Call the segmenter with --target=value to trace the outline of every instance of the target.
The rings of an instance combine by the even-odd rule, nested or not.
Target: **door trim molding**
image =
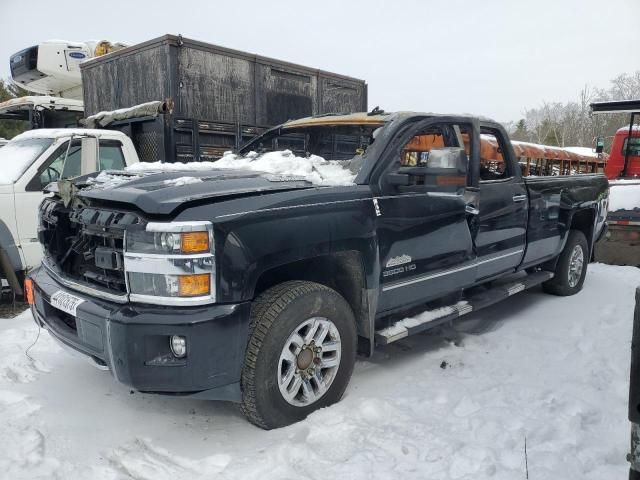
[[[466,265],[445,270],[440,271],[432,274],[425,275],[411,279],[400,281],[387,285],[383,285],[382,290],[383,292],[406,286],[425,281],[447,275],[473,268],[483,264],[520,254],[524,253],[524,249],[519,249],[509,253],[496,255],[490,258],[480,259],[475,260]]]

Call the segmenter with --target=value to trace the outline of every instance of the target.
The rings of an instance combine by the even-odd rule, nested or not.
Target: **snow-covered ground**
[[[299,424],[266,433],[247,423],[232,404],[180,399],[133,393],[105,373],[59,349],[45,331],[30,352],[33,362],[23,354],[38,333],[28,313],[12,320],[0,320],[0,479],[144,479],[157,480],[218,479],[525,479],[525,438],[529,479],[626,479],[628,370],[634,287],[640,284],[640,269],[591,264],[583,292],[567,299],[546,295],[536,290],[516,295],[500,305],[473,314],[455,330],[407,338],[378,351],[372,359],[359,361],[343,402],[317,412]]]

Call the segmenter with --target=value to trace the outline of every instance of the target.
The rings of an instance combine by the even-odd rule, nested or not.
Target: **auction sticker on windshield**
[[[52,295],[50,301],[51,305],[58,309],[63,311],[71,315],[76,316],[76,311],[78,306],[86,300],[82,299],[63,291],[58,290]]]

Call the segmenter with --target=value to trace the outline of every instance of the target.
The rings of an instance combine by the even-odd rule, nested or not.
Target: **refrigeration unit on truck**
[[[225,168],[112,173],[102,184],[91,175],[50,186],[54,194],[40,206],[39,238],[45,252],[42,267],[32,273],[26,286],[35,321],[60,342],[84,354],[118,380],[140,391],[239,402],[248,420],[263,428],[276,428],[302,419],[315,410],[339,401],[348,385],[357,353],[370,356],[375,346],[391,343],[495,303],[537,285],[556,295],[576,295],[582,288],[593,247],[604,233],[608,185],[603,174],[524,178],[507,134],[499,123],[473,117],[404,112],[388,114],[376,109],[368,114],[324,115],[286,122],[249,142]],[[307,177],[260,172],[250,165],[283,157],[292,169],[315,161]],[[497,148],[487,154],[480,138],[494,138]],[[417,309],[429,312],[411,321],[399,320]]]
[[[84,111],[82,99],[82,85],[79,66],[84,61],[90,58],[103,55],[124,48],[124,44],[101,41],[73,42],[61,40],[50,40],[17,52],[11,56],[9,62],[11,78],[15,84],[28,91],[38,94],[16,98],[0,103],[0,119],[22,122],[25,129],[77,127],[80,119],[84,117]]]

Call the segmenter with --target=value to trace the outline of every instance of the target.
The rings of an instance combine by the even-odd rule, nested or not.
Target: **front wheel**
[[[588,249],[588,244],[586,238],[582,232],[577,230],[570,230],[566,244],[558,259],[554,278],[544,283],[543,288],[545,292],[561,296],[569,296],[578,293],[582,288],[586,276],[589,256]]]
[[[252,305],[250,335],[241,381],[242,393],[241,409],[249,421],[262,428],[268,429],[282,427],[303,419],[311,412],[339,401],[345,391],[354,367],[356,348],[356,332],[353,312],[344,298],[335,291],[323,285],[305,281],[289,281],[276,286],[261,294]]]

